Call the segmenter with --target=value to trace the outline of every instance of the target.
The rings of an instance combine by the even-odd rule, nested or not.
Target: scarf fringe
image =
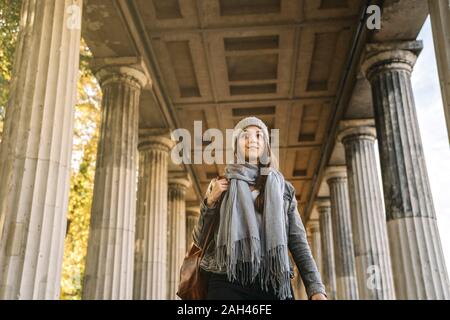
[[[289,263],[286,264],[283,260],[288,256],[288,250],[286,245],[280,245],[267,251],[265,256],[263,256],[263,262],[261,265],[260,276],[260,286],[267,292],[269,283],[281,300],[284,300],[292,297],[290,283],[290,274]]]
[[[231,244],[230,248],[224,245],[216,249],[216,260],[219,267],[227,269],[228,281],[238,281],[244,285],[248,285],[254,281],[258,273],[261,262],[258,258],[261,254],[260,242],[259,238],[253,237],[237,241]]]
[[[269,291],[269,286],[273,288],[277,296],[282,300],[292,297],[290,282],[291,276],[290,269],[285,267],[284,259],[288,256],[287,245],[280,245],[266,252],[264,257],[261,253],[260,239],[254,237],[250,237],[234,242],[229,249],[224,245],[216,249],[216,260],[219,267],[227,270],[227,276],[229,281],[237,281],[245,286],[249,285],[254,282],[258,274],[261,289],[267,292]]]

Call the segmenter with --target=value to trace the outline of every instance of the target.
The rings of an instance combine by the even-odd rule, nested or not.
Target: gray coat
[[[288,182],[286,182],[284,197],[284,205],[286,220],[286,230],[288,230],[288,247],[297,266],[306,289],[308,298],[317,293],[325,294],[325,288],[323,284],[315,262],[314,261],[307,240],[306,232],[298,211],[294,187]],[[212,222],[215,215],[219,213],[220,204],[210,209],[206,205],[206,196],[200,205],[200,214],[198,222],[193,231],[193,241],[199,247],[203,246],[208,228]],[[218,229],[216,228],[214,233],[214,237],[209,244],[201,261],[200,266],[202,269],[214,273],[225,274],[227,270],[220,270],[215,261],[215,243]],[[293,266],[290,258],[291,279],[294,275]],[[207,195],[211,188],[214,179],[209,186]]]

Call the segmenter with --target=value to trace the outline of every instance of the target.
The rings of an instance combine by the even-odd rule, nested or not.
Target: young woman
[[[233,148],[236,160],[234,164],[226,165],[225,178],[212,180],[205,198],[201,205],[201,211],[198,223],[194,229],[193,238],[197,246],[202,247],[210,224],[215,223],[214,236],[208,245],[200,265],[202,269],[210,274],[207,299],[224,300],[228,299],[271,300],[294,299],[290,280],[293,276],[293,267],[288,254],[289,250],[302,276],[309,300],[326,300],[326,293],[307,241],[305,229],[298,213],[294,187],[286,181],[277,169],[277,162],[271,153],[268,129],[260,119],[253,117],[241,120],[236,126],[233,133]]]

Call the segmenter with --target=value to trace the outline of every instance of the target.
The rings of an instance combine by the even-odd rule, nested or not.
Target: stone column
[[[305,287],[302,280],[298,269],[297,266],[294,266],[294,273],[293,284],[294,296],[296,300],[308,300],[308,299]]]
[[[322,264],[321,243],[321,235],[320,231],[319,222],[318,220],[310,220],[307,224],[307,228],[308,240],[310,244],[311,250],[311,252],[315,261],[319,272],[321,272],[322,268]]]
[[[348,195],[347,182],[347,175],[345,166],[336,166],[327,168],[326,178],[330,191],[332,226],[333,224],[334,251],[336,271],[337,293],[337,299],[344,300],[355,300],[359,297],[358,293],[352,233],[352,228]]]
[[[450,0],[428,0],[429,12],[430,12],[436,55],[439,75],[441,86],[444,105],[444,110],[446,118],[448,134],[450,140]]]
[[[141,300],[162,300],[167,298],[167,262],[168,258],[167,241],[168,214],[167,205],[168,179],[168,154],[174,143],[166,136],[156,135],[150,131],[141,130],[141,141],[139,147],[140,154],[139,169],[139,185],[138,192],[135,252],[134,289],[134,299]]]
[[[395,293],[387,232],[385,212],[383,206],[374,145],[376,137],[375,127],[371,126],[372,121],[358,120],[350,120],[342,123],[343,128],[337,139],[342,142],[345,148],[346,161],[348,176],[348,184],[352,223],[353,239],[358,280],[359,298],[365,300],[388,300],[395,299]]]
[[[322,265],[322,270],[321,274],[326,288],[328,299],[332,300],[336,300],[336,278],[334,254],[333,235],[332,231],[331,210],[331,205],[329,199],[323,199],[316,202],[317,209],[319,213],[319,219],[321,234]]]
[[[185,178],[169,178],[168,205],[169,219],[167,236],[168,242],[168,268],[169,272],[168,277],[168,284],[169,288],[168,293],[168,299],[177,299],[176,293],[178,289],[178,286],[181,266],[186,253],[186,213],[185,198],[186,190],[190,185],[189,180]]]
[[[309,300],[306,290],[305,286],[301,278],[301,276],[299,280],[300,282],[300,289],[299,296],[300,300]]]
[[[140,92],[146,81],[145,75],[138,70],[128,67],[104,67],[96,73],[101,85],[103,93],[101,130],[97,155],[95,179],[87,257],[83,291],[83,299],[131,299],[132,297],[136,198],[136,179],[137,161],[139,102]]]
[[[374,44],[368,47],[368,56],[363,68],[367,77],[371,83],[382,171],[385,204],[396,294],[398,299],[450,299],[448,277],[442,250],[424,157],[412,90],[411,75],[417,56],[422,47],[421,41],[394,44]]]
[[[193,239],[192,234],[195,226],[197,225],[199,216],[200,208],[198,207],[194,207],[196,208],[188,208],[186,211],[186,252],[191,248],[193,241]]]
[[[60,291],[60,282],[67,215],[73,131],[73,112],[76,99],[76,87],[78,76],[82,0],[53,0],[43,1],[23,0],[19,33],[10,92],[10,97],[6,111],[0,158],[0,299],[59,299]]]

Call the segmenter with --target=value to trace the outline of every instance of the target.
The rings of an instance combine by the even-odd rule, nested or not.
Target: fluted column
[[[366,300],[387,300],[395,298],[395,293],[387,232],[385,213],[383,206],[374,146],[376,135],[375,127],[365,125],[364,120],[353,120],[345,122],[346,128],[340,133],[338,139],[344,144],[348,177],[348,184],[352,223],[353,240],[355,251],[355,256],[358,282],[359,298]]]
[[[73,130],[73,112],[76,99],[76,87],[78,76],[82,0],[51,0],[45,1],[23,0],[20,21],[20,28],[10,92],[10,98],[6,111],[0,158],[0,299],[59,299],[60,291],[60,282],[67,214]]]
[[[177,299],[176,293],[178,289],[181,265],[186,254],[186,213],[185,198],[186,190],[190,185],[189,180],[184,178],[169,178],[168,203],[169,221],[167,238],[168,236],[168,268],[169,272],[168,277],[168,284],[169,288],[168,293],[168,299]]]
[[[382,170],[385,204],[396,294],[398,299],[450,299],[448,277],[442,250],[422,146],[412,90],[411,73],[417,58],[417,53],[422,47],[421,42],[408,42],[386,45],[373,45],[368,48],[368,58],[363,67],[371,84]]]
[[[83,291],[83,299],[132,299],[133,269],[133,264],[136,206],[136,175],[138,156],[137,150],[138,142],[138,124],[140,91],[146,82],[144,74],[135,69],[127,67],[106,67],[99,70],[96,74],[100,82],[103,92],[101,129],[96,164],[96,168],[87,257]]]
[[[308,240],[310,244],[311,250],[311,252],[315,261],[319,272],[321,272],[322,268],[322,264],[321,243],[321,236],[319,222],[318,220],[310,220],[307,224],[307,228]]]
[[[331,213],[331,205],[329,199],[322,199],[316,202],[317,209],[319,213],[319,219],[321,234],[322,265],[322,276],[328,297],[331,301],[336,299],[336,276],[334,254],[334,249],[332,228]]]
[[[450,140],[450,0],[428,0],[428,5],[431,19],[436,57],[444,105],[444,111],[446,118],[448,134]]]
[[[358,293],[353,243],[351,219],[348,195],[347,182],[347,174],[344,166],[330,167],[327,170],[327,182],[330,190],[331,210],[331,215],[333,228],[335,264],[336,268],[337,295],[337,299],[344,300],[354,300],[359,298]]]
[[[139,182],[137,208],[136,239],[135,244],[134,299],[145,300],[162,300],[167,298],[167,271],[168,261],[167,238],[168,216],[167,202],[168,182],[168,154],[174,143],[168,137],[160,136],[141,130],[141,141],[139,147],[140,154],[139,169]]]
[[[193,242],[193,238],[192,234],[195,226],[197,225],[199,216],[200,209],[201,208],[198,207],[194,208],[188,208],[186,211],[186,253],[191,247]]]
[[[298,269],[297,266],[294,266],[294,278],[292,279],[292,283],[294,294],[294,298],[297,300],[308,300],[308,299],[305,287],[302,280]]]

